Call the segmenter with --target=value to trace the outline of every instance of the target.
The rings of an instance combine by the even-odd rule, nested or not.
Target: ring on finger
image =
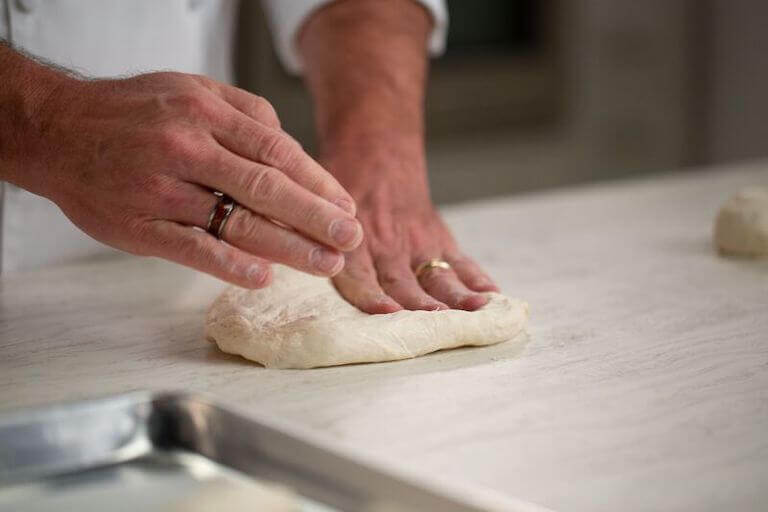
[[[450,270],[452,268],[450,264],[446,261],[442,259],[438,258],[432,258],[418,265],[414,270],[414,274],[419,280],[423,275],[432,270],[438,268],[446,270]]]
[[[237,205],[236,201],[222,192],[214,191],[214,195],[217,196],[217,201],[211,211],[206,228],[207,232],[218,239],[220,239],[226,224],[229,218]]]

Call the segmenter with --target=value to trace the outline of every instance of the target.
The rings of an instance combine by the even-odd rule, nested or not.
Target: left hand
[[[487,303],[486,297],[478,292],[499,290],[477,264],[459,250],[453,237],[430,200],[425,168],[426,164],[421,150],[394,149],[377,141],[370,144],[358,144],[326,154],[322,163],[342,184],[353,197],[358,207],[358,217],[364,228],[364,240],[357,249],[346,254],[346,265],[332,280],[342,297],[363,311],[370,313],[391,313],[401,309],[418,310],[460,309],[474,311]],[[426,271],[417,279],[413,271],[418,265],[433,258],[443,259],[451,265],[451,270],[436,268]]]

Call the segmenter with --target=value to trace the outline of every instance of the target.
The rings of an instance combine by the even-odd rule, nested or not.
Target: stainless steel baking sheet
[[[144,392],[0,415],[0,510],[27,511],[60,510],[139,510],[143,511],[202,510],[215,503],[217,510],[239,510],[248,496],[283,497],[293,505],[286,509],[316,512],[340,511],[476,511],[489,509],[479,502],[468,503],[447,494],[446,489],[435,488],[377,467],[306,433],[270,418],[259,418],[223,407],[208,398],[180,393],[151,393]]]

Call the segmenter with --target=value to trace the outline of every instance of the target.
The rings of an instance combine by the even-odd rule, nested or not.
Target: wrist
[[[405,196],[428,196],[427,168],[423,140],[419,137],[405,137],[400,134],[385,133],[373,134],[359,134],[354,136],[334,137],[332,143],[324,145],[320,160],[326,169],[337,178],[342,185],[358,200],[376,190],[391,189],[394,185]]]
[[[0,46],[0,78],[0,102],[3,106],[3,111],[0,117],[0,140],[4,141],[0,146],[0,179],[13,183],[23,188],[39,193],[40,172],[43,164],[46,135],[55,116],[55,100],[59,95],[59,91],[69,83],[77,80],[43,65],[4,46]]]
[[[305,63],[305,79],[314,100],[316,126],[323,156],[354,150],[355,145],[386,144],[400,150],[423,151],[423,109],[427,64],[425,48],[431,20],[424,8],[411,0],[395,0],[384,2],[373,0],[362,0],[354,2],[334,2],[318,11],[308,20],[298,37],[298,47]]]
[[[424,121],[423,102],[417,91],[401,90],[387,84],[377,84],[350,90],[341,87],[332,94],[317,95],[315,114],[317,131],[322,151],[361,142],[382,140],[399,147],[418,147],[423,145],[424,133]]]
[[[390,158],[411,161],[420,161],[425,159],[424,135],[419,129],[409,132],[398,127],[375,126],[363,123],[357,128],[352,124],[336,129],[332,128],[320,136],[320,159],[336,158],[348,156],[364,157],[382,156],[389,155]]]

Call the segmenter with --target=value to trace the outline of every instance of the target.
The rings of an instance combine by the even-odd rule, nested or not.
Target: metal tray
[[[405,476],[364,461],[308,433],[272,418],[249,416],[221,406],[205,397],[180,393],[137,393],[0,415],[0,510],[26,511],[49,510],[140,510],[144,512],[179,510],[214,510],[389,511],[473,511],[498,509],[478,496],[458,498],[450,495],[453,489],[420,482],[411,475]],[[252,506],[262,498],[263,508]],[[252,505],[242,508],[244,501]]]

